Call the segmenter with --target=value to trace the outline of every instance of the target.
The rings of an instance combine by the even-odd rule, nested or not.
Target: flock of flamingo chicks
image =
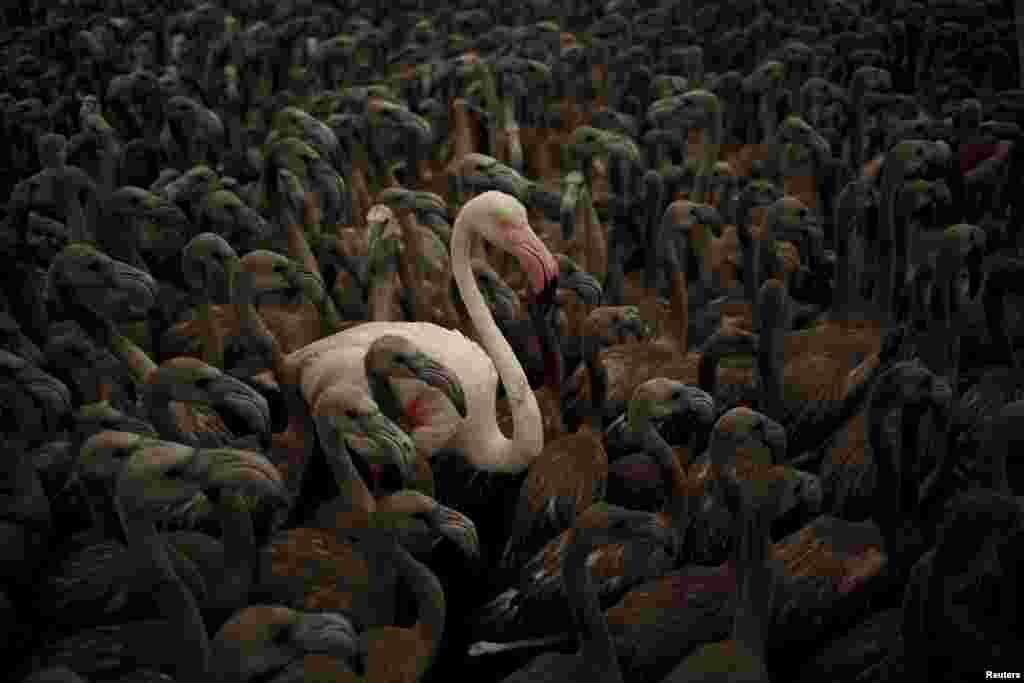
[[[5,9],[0,121],[4,136],[0,382],[3,475],[0,502],[0,652],[10,681],[357,681],[399,683],[450,679],[601,682],[965,680],[1019,668],[1019,588],[1024,528],[1015,446],[1024,409],[1019,361],[1021,110],[1012,6],[993,0],[882,3],[668,2],[646,8],[629,0],[375,5],[307,0],[167,3],[75,0]]]

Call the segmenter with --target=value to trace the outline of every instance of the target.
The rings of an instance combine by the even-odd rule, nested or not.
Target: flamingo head
[[[529,287],[528,308],[540,339],[546,371],[546,383],[554,385],[560,382],[562,374],[562,361],[557,338],[557,325],[553,315],[556,310],[560,264],[530,226],[525,206],[513,196],[499,191],[489,191],[476,196],[464,205],[460,218],[468,218],[487,242],[515,256],[527,278]]]
[[[488,191],[476,196],[464,205],[461,214],[473,224],[477,231],[488,243],[515,256],[528,279],[531,297],[539,303],[553,304],[558,283],[559,263],[531,227],[525,206],[513,196],[499,191]]]
[[[433,359],[417,347],[413,342],[399,335],[385,335],[375,340],[370,347],[364,361],[368,378],[377,374],[418,380],[442,392],[450,401],[460,416],[464,418],[467,413],[464,390],[456,372]]]

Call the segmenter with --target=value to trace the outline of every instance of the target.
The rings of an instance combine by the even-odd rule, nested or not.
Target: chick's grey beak
[[[460,416],[465,418],[467,413],[466,400],[462,385],[455,373],[439,363],[425,358],[414,370],[417,378],[442,392],[450,400]]]
[[[211,391],[217,398],[216,403],[227,408],[243,420],[246,426],[255,434],[269,434],[270,422],[270,411],[269,406],[265,398],[245,383],[229,375],[222,375],[215,383]]]
[[[698,206],[694,209],[697,220],[706,225],[718,225],[722,223],[722,219],[718,210],[710,206]]]
[[[121,295],[121,312],[126,320],[144,319],[147,313],[155,304],[157,296],[158,286],[155,280],[148,274],[126,263],[114,260],[114,269],[113,278],[118,291]]]
[[[575,292],[583,301],[587,306],[595,306],[599,305],[602,298],[603,292],[601,285],[595,277],[584,271],[576,271],[566,276],[563,281],[562,286]]]

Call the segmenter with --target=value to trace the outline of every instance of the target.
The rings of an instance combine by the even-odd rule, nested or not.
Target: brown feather
[[[220,415],[216,412],[191,402],[170,401],[169,406],[175,422],[182,433],[196,436],[200,434],[216,434],[228,437],[233,436]]]
[[[599,482],[607,476],[607,457],[600,436],[585,426],[574,434],[568,435],[546,445],[541,455],[531,466],[523,486],[524,496],[520,496],[528,516],[540,515],[550,498],[563,498],[571,500],[576,510],[585,509],[594,499],[595,491],[599,489]]]
[[[598,363],[606,368],[608,379],[608,392],[607,399],[611,402],[625,403],[632,395],[635,388],[647,380],[666,375],[661,371],[667,364],[674,363],[677,359],[676,351],[667,345],[641,341],[614,345],[600,351],[598,357]],[[578,398],[583,401],[590,402],[590,384],[586,379],[586,368],[580,367],[575,371],[572,381],[576,383]],[[696,376],[697,358],[692,361],[694,378]],[[672,379],[680,379],[677,375]]]
[[[607,400],[610,405],[625,405],[638,385],[651,379],[662,377],[695,386],[699,385],[699,365],[703,354],[698,350],[691,350],[681,358],[665,345],[652,344],[648,342],[630,342],[609,347],[599,352],[598,362],[606,368],[608,379],[608,389]],[[725,387],[752,386],[756,370],[753,366],[739,366],[719,365],[717,374],[720,394]],[[590,384],[585,379],[585,368],[577,368],[572,380],[577,388],[576,396],[581,403],[590,401]]]
[[[355,228],[337,225],[335,229],[337,239],[332,242],[333,249],[338,256],[353,261],[366,257],[368,249],[365,229],[361,232]],[[326,283],[327,290],[335,296],[336,300],[343,301],[346,297],[353,296],[361,290],[354,276],[344,268],[337,268],[334,281]]]
[[[561,410],[557,389],[544,385],[533,391],[540,409],[543,424],[544,442],[549,443],[561,437],[564,433],[561,417]],[[506,396],[501,396],[496,403],[497,423],[503,434],[509,439],[514,432],[514,423],[510,405]]]
[[[267,327],[280,343],[283,353],[288,354],[319,339],[321,331],[320,314],[315,305],[307,300],[292,304],[277,303],[273,304],[262,303],[258,307],[258,313],[264,320]]]
[[[877,473],[872,455],[868,446],[866,414],[862,410],[841,428],[832,438],[832,444],[826,453],[820,469],[820,473],[825,499],[832,502],[828,512],[846,519],[863,519],[870,516],[872,501]]]
[[[786,336],[784,343],[786,361],[783,372],[787,403],[794,401],[804,404],[840,401],[852,387],[867,377],[870,372],[878,367],[878,354],[881,348],[881,328],[876,322],[858,321],[851,324],[828,322],[811,329],[792,333]]]
[[[414,683],[419,680],[432,658],[427,645],[429,641],[427,634],[422,633],[422,625],[418,624],[411,628],[402,628],[391,626],[386,626],[375,628],[363,637],[367,645],[366,660],[366,680],[376,683]]]
[[[881,170],[884,163],[885,158],[884,154],[880,154],[863,165],[861,175],[862,179],[877,183],[880,177]]]
[[[335,533],[326,530],[302,527],[291,529],[276,536],[264,551],[269,554],[271,578],[272,583],[286,581],[295,598],[292,607],[315,611],[347,611],[364,616],[370,594],[369,587],[373,578],[366,557],[350,544],[338,541]]]
[[[784,183],[784,194],[798,199],[811,210],[821,211],[817,186],[817,179],[813,173],[804,173],[797,175],[791,175],[785,178]]]
[[[862,524],[854,524],[835,519],[819,518],[818,522],[807,526],[779,542],[772,545],[771,556],[780,566],[784,583],[793,583],[804,578],[825,579],[837,593],[849,592],[865,581],[878,575],[884,567],[886,557],[880,536]]]
[[[608,471],[608,461],[601,437],[585,424],[575,433],[547,442],[541,454],[531,465],[521,486],[513,524],[514,530],[506,548],[507,556],[501,561],[515,567],[536,553],[547,541],[573,524],[576,517],[604,495]],[[559,507],[550,515],[548,507],[554,503]],[[563,511],[567,518],[560,518]]]
[[[825,461],[836,466],[853,467],[859,467],[867,465],[872,462],[867,446],[866,413],[862,411],[850,420],[843,428],[841,432],[837,437],[837,443],[830,449]]]
[[[212,304],[209,311],[210,325],[208,330],[201,316],[195,315],[172,326],[163,336],[170,342],[160,345],[171,347],[162,350],[161,361],[177,356],[186,355],[201,357],[204,351],[208,352],[215,351],[219,355],[223,354],[227,340],[238,333],[240,322],[237,306],[232,304]],[[202,349],[209,331],[209,338],[216,344],[216,349]],[[198,340],[198,345],[194,349],[190,348],[192,340]],[[186,340],[190,340],[188,345],[180,344]]]
[[[592,551],[587,560],[587,566],[590,570],[594,580],[598,584],[624,578],[633,573],[635,568],[627,564],[626,544],[615,543],[600,546]],[[546,545],[540,553],[540,565],[544,573],[551,576],[561,576],[562,563],[572,538],[573,529],[568,529]],[[672,520],[666,513],[656,513],[655,520],[658,525],[666,529],[672,529]]]
[[[306,654],[302,660],[303,680],[312,683],[357,683],[362,679],[344,663],[330,654]]]
[[[763,143],[743,144],[733,155],[729,156],[722,155],[722,157],[734,170],[737,175],[743,177],[750,177],[754,163],[758,161],[763,162],[767,161],[770,157],[770,146]]]
[[[709,597],[727,598],[736,592],[736,569],[728,562],[714,567],[694,565],[639,586],[628,592],[619,603],[608,609],[605,614],[610,629],[614,632],[645,624],[658,617],[660,611],[669,609],[678,610],[691,606],[703,608],[707,603]]]

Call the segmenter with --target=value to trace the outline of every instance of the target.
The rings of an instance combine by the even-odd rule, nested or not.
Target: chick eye
[[[671,394],[671,399],[674,401],[681,399],[683,394],[681,390],[679,389],[675,389]]]

